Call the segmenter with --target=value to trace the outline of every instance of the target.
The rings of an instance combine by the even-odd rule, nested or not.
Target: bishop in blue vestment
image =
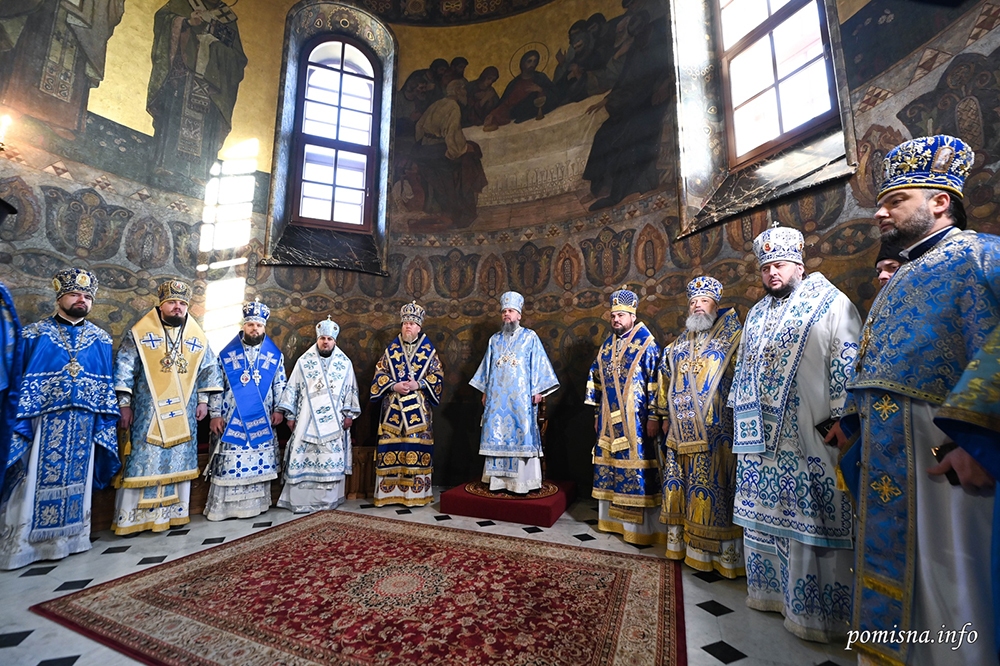
[[[847,386],[858,415],[845,420],[846,430],[860,433],[860,442],[845,453],[841,468],[858,505],[853,629],[863,635],[878,628],[930,634],[934,642],[859,642],[851,648],[880,663],[919,664],[996,664],[998,647],[991,587],[996,585],[997,568],[991,565],[991,537],[994,513],[996,451],[961,430],[935,426],[935,416],[967,417],[976,410],[953,410],[986,386],[978,383],[963,384],[963,372],[975,374],[981,350],[1000,321],[1000,237],[965,230],[962,188],[975,159],[972,149],[959,138],[941,135],[911,139],[890,151],[884,161],[884,179],[875,218],[884,240],[901,244],[906,260],[876,297],[863,330],[854,374]],[[969,621],[978,638],[956,649],[937,632],[961,629]],[[953,407],[941,409],[956,389]]]
[[[283,354],[264,331],[271,311],[266,304],[256,301],[244,304],[242,330],[220,353],[219,362],[224,392],[212,394],[209,399],[210,427],[213,434],[213,452],[205,471],[211,483],[204,513],[208,520],[218,521],[233,517],[244,518],[256,516],[269,509],[271,502],[271,481],[277,478],[279,469],[277,440],[273,427],[279,425],[284,417],[276,407],[286,385]]]
[[[524,298],[518,292],[506,292],[501,297],[502,330],[490,338],[488,350],[469,385],[484,393],[484,408],[480,454],[486,457],[482,481],[493,490],[505,490],[522,494],[541,487],[542,478],[541,469],[542,443],[537,421],[538,403],[559,388],[559,382],[540,340],[534,331],[520,326]]]
[[[598,438],[593,454],[594,478],[592,495],[598,502],[598,529],[622,534],[626,542],[643,545],[666,542],[666,526],[659,521],[661,498],[661,479],[657,451],[660,417],[655,411],[657,388],[657,369],[660,353],[659,347],[648,328],[636,319],[637,295],[624,287],[611,295],[611,320],[613,332],[602,345],[589,373],[585,403],[597,407],[595,426]]]
[[[90,549],[91,488],[105,488],[119,467],[116,434],[118,411],[112,380],[112,342],[108,333],[86,320],[97,290],[97,277],[88,271],[74,268],[58,272],[53,281],[57,296],[57,314],[24,328],[17,364],[22,368],[16,415],[11,425],[11,449],[4,465],[11,496],[0,511],[0,569],[15,569],[36,561],[58,559]]]

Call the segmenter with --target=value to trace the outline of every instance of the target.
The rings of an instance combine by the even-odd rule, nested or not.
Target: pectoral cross
[[[76,361],[76,359],[72,359],[70,362],[65,365],[63,369],[74,379],[83,371],[83,366]]]

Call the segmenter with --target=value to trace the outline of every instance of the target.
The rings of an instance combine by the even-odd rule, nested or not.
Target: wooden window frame
[[[381,111],[383,76],[381,63],[377,55],[362,41],[347,35],[339,34],[321,34],[306,42],[299,54],[299,73],[296,90],[296,105],[294,130],[292,138],[294,167],[290,170],[292,183],[289,189],[292,193],[292,203],[290,224],[297,226],[344,231],[372,236],[377,208],[379,166],[380,156],[378,142],[382,124]],[[340,42],[354,46],[367,58],[373,70],[372,124],[369,145],[365,148],[354,143],[308,134],[302,130],[308,72],[310,66],[324,67],[309,60],[311,54],[319,45],[331,42]],[[366,155],[366,169],[362,221],[361,225],[306,217],[300,214],[304,152],[307,144],[337,150]],[[336,188],[334,184],[332,196],[336,197]],[[336,163],[334,169],[334,180],[336,183]]]
[[[764,160],[810,137],[841,125],[841,119],[827,15],[824,5],[827,0],[792,0],[740,39],[726,51],[723,46],[722,8],[720,0],[714,0],[716,40],[719,50],[718,55],[721,67],[722,92],[725,105],[725,125],[727,137],[728,162],[730,171],[737,171]],[[794,14],[812,2],[817,2],[823,53],[822,58],[827,69],[828,92],[831,108],[826,112],[760,145],[743,155],[736,155],[735,112],[733,107],[729,71],[730,61],[756,42],[770,33]],[[745,105],[773,87],[776,96],[779,118],[781,118],[781,99],[779,90],[780,80],[786,80],[805,68],[815,64],[815,59],[795,69],[779,80],[774,59],[773,36],[771,42],[772,66],[774,70],[774,85],[744,100]]]

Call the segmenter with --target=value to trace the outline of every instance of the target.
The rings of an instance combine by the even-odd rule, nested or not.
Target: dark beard
[[[627,330],[624,326],[618,327],[612,326],[613,333],[618,337],[622,337],[628,334],[632,329],[630,326]]]
[[[162,322],[168,326],[175,327],[181,326],[185,323],[186,319],[186,315],[182,316],[167,316],[161,312],[160,315]]]
[[[793,277],[790,281],[781,287],[777,288],[771,288],[764,284],[764,288],[767,293],[774,298],[780,300],[790,295],[801,282],[801,279],[797,277]]]
[[[332,354],[334,350],[332,349],[326,351],[317,348],[317,350],[320,356],[324,358],[329,358]]]
[[[253,347],[257,346],[261,344],[264,338],[265,334],[260,335],[255,337],[252,337],[244,333],[243,338],[243,344],[247,346]]]
[[[69,317],[76,318],[82,318],[89,314],[90,307],[83,303],[78,303],[65,310],[65,312]]]
[[[912,246],[925,236],[935,223],[934,218],[926,204],[918,208],[905,220],[901,224],[890,229],[881,236],[882,242],[889,242],[905,248]]]

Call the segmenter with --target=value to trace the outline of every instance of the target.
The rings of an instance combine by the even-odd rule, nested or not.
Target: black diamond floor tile
[[[168,532],[168,536],[180,536],[188,534],[190,531],[190,529],[181,529],[177,530],[173,530]]]
[[[494,522],[489,520],[484,520],[486,521],[478,521],[477,523],[480,527],[484,527],[493,526],[496,524]]]
[[[746,657],[744,653],[733,647],[724,641],[720,641],[701,648],[720,661],[725,664],[732,663]]]
[[[28,636],[34,631],[32,629],[27,631],[13,632],[0,634],[0,648],[13,647],[18,645]]]
[[[128,551],[132,546],[116,546],[114,547],[110,547],[104,550],[101,554],[113,554],[122,553]]]
[[[49,659],[38,662],[37,666],[73,666],[79,658],[80,654],[75,656],[58,658],[54,659]]]
[[[834,662],[832,660],[828,660],[816,665],[819,666],[840,666]]]
[[[533,534],[539,533],[544,531],[542,529],[536,526],[531,526],[529,527],[522,528],[526,533]]]
[[[721,580],[725,580],[725,578],[714,571],[707,571],[703,572],[698,572],[692,575],[704,581],[709,583],[713,583]]]
[[[433,518],[438,521],[451,520],[451,516],[449,515],[438,515]]]
[[[412,514],[412,511],[409,509],[400,509],[396,511],[397,515],[401,515]]]
[[[201,545],[209,545],[223,543],[227,537],[215,537],[213,538],[208,538],[203,541]]]
[[[141,559],[138,564],[139,565],[157,564],[161,563],[165,560],[167,556],[156,556],[154,557],[146,557]]]
[[[596,519],[589,519],[584,521],[587,524],[592,526],[596,525],[600,522]]]
[[[710,600],[705,602],[697,604],[698,607],[717,617],[734,612],[733,610],[713,600]]]
[[[375,508],[375,504],[363,504],[359,506],[359,509],[362,509]]]
[[[50,565],[52,566],[34,567],[28,570],[18,577],[24,577],[45,575],[55,569],[57,565]]]
[[[595,537],[589,534],[577,534],[579,535],[572,535],[577,539],[584,542],[592,540],[595,540]]]
[[[57,587],[55,591],[66,591],[79,590],[85,588],[94,579],[80,579],[82,580],[69,581],[64,583],[58,587]]]
[[[261,522],[257,522],[253,523],[252,528],[256,529],[257,528],[264,528],[269,527],[272,525],[272,521],[265,521]]]
[[[91,535],[90,538],[91,543],[98,541],[101,538],[98,536]]]

